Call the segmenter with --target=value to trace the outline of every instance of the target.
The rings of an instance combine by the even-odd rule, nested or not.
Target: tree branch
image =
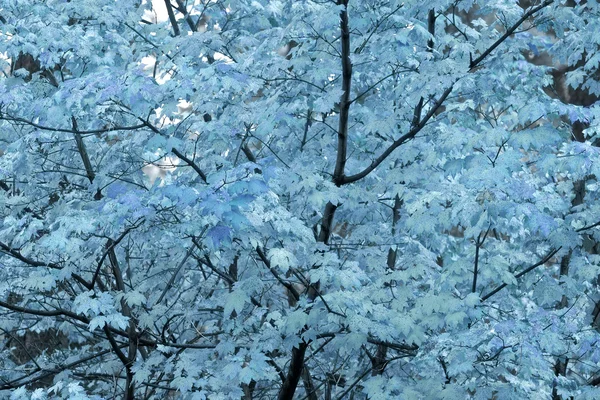
[[[533,8],[524,14],[517,22],[507,29],[505,33],[478,57],[470,62],[469,67],[469,71],[471,71],[475,68],[495,49],[517,30],[520,25],[526,20],[534,14],[553,3],[553,0],[546,0],[541,4]]]
[[[116,131],[127,131],[140,129],[146,126],[146,124],[143,124],[131,126],[117,126],[109,128],[81,131],[71,129],[59,128],[55,128],[41,125],[25,119],[17,117],[12,117],[4,114],[0,111],[0,120],[4,120],[9,122],[13,122],[30,126],[37,129],[55,132],[74,133],[84,134],[85,135],[98,134]]]
[[[165,5],[167,10],[168,17],[173,29],[174,35],[175,36],[180,36],[180,31],[176,18],[174,14],[172,5],[169,0],[164,0]]]
[[[23,377],[5,383],[0,386],[0,390],[8,390],[30,385],[31,384],[46,378],[77,366],[81,364],[112,352],[113,348],[110,348],[77,360],[70,363],[61,365],[57,368],[51,369],[44,369],[45,373],[21,383],[17,383],[32,375],[42,371],[36,371],[33,373],[28,374]],[[127,347],[127,344],[118,345],[121,348]]]
[[[378,157],[367,167],[362,171],[354,175],[344,176],[341,179],[341,185],[343,185],[355,182],[365,177],[381,164],[393,151],[407,141],[415,137],[420,132],[446,99],[453,89],[453,85],[452,85],[444,91],[438,100],[418,124],[412,128],[405,134],[396,140]]]
[[[0,307],[2,307],[15,312],[27,314],[32,315],[48,317],[63,316],[71,318],[79,321],[86,324],[90,322],[88,318],[64,309],[46,310],[40,310],[32,309],[15,305],[2,301],[0,301]]]
[[[184,15],[184,19],[185,19],[191,31],[196,32],[197,32],[197,28],[191,16],[187,11],[186,7],[182,0],[176,0],[176,2],[178,6],[178,10]]]
[[[168,291],[172,286],[177,276],[183,267],[185,263],[192,253],[194,248],[195,247],[191,246],[190,247],[186,254],[172,275],[170,279],[155,304],[160,304],[166,295]]]
[[[131,226],[125,229],[117,239],[113,241],[108,245],[101,258],[96,269],[92,280],[90,284],[91,288],[89,289],[93,289],[98,278],[99,273],[102,265],[104,261],[109,254],[109,252],[115,248],[126,236],[129,232],[139,227],[143,221],[143,218],[141,218],[137,221]]]
[[[412,127],[410,131],[395,141],[377,158],[366,168],[362,171],[354,175],[348,176],[343,175],[343,170],[338,168],[338,172],[342,171],[342,175],[338,176],[334,175],[335,183],[339,186],[355,182],[365,177],[376,168],[398,147],[418,134],[428,121],[435,113],[453,90],[453,84],[447,89],[446,89],[438,100],[423,119],[417,124]],[[471,61],[469,67],[470,72],[479,64],[497,47],[507,38],[528,18],[542,9],[553,3],[553,0],[546,0],[545,2],[524,14],[514,25],[507,30],[507,32],[486,50],[476,59]],[[341,166],[345,166],[345,161]],[[340,110],[340,119],[341,117],[341,108]],[[338,162],[339,160],[339,152],[338,154]]]
[[[542,260],[535,264],[527,268],[521,272],[515,275],[514,276],[517,280],[529,272],[540,266],[544,264],[552,258],[562,247],[562,246],[558,248],[551,250]],[[481,302],[484,302],[504,288],[509,285],[507,283],[503,283],[486,295],[481,297]]]
[[[478,274],[479,252],[481,247],[484,243],[489,232],[490,232],[490,228],[488,228],[484,235],[483,232],[480,233],[476,241],[475,257],[474,266],[473,278],[472,287],[472,293],[475,293],[476,291],[477,280]],[[483,239],[482,237],[483,234]]]
[[[82,137],[80,132],[78,130],[77,122],[74,116],[72,116],[72,125],[74,132],[74,136],[77,147],[79,153],[85,168],[87,176],[90,182],[92,184],[95,178],[95,174],[89,158],[89,156]]]
[[[176,148],[172,148],[172,151],[176,156],[182,160],[196,171],[205,184],[207,184],[207,177],[204,173],[198,166],[195,162],[191,160],[184,155],[178,150]]]
[[[22,255],[18,250],[10,248],[9,246],[2,242],[0,242],[0,250],[6,254],[26,264],[33,267],[45,267],[58,270],[62,270],[61,266],[55,263],[46,263],[39,261],[33,260]],[[93,288],[90,283],[89,283],[79,275],[74,272],[72,275],[74,279],[85,287],[89,290]]]
[[[277,272],[271,265],[270,260],[266,256],[263,250],[257,245],[256,251],[262,261],[267,267],[273,275],[292,295],[297,302],[300,298],[300,295],[293,285],[286,281],[281,278]]]
[[[292,355],[285,381],[281,388],[278,396],[278,400],[293,400],[295,391],[299,382],[304,365],[304,357],[308,344],[303,341],[298,346],[292,349]]]
[[[352,74],[352,64],[350,58],[350,33],[347,8],[348,0],[339,0],[337,5],[343,5],[344,9],[340,11],[341,48],[342,68],[342,89],[343,93],[340,100],[339,109],[338,142],[336,163],[333,175],[333,181],[337,186],[341,186],[344,182],[344,173],[347,156],[347,142],[348,130],[349,110],[352,103],[350,100],[350,94]]]

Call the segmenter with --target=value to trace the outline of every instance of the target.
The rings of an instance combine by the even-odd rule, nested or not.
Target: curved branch
[[[100,271],[102,265],[104,261],[109,254],[109,252],[115,248],[126,236],[129,232],[137,228],[142,224],[144,219],[142,217],[131,226],[125,229],[117,239],[113,241],[111,240],[107,243],[107,247],[102,256],[95,271],[94,275],[90,284],[92,290],[93,289],[98,278]]]
[[[16,117],[12,117],[4,114],[0,112],[0,120],[4,120],[9,122],[13,122],[26,125],[42,130],[56,132],[87,134],[98,134],[116,131],[133,130],[144,128],[147,124],[143,124],[131,126],[115,126],[115,127],[99,129],[82,131],[74,129],[56,128],[46,126],[38,124],[23,118]]]
[[[85,317],[67,310],[62,309],[48,310],[37,310],[10,304],[0,300],[0,306],[9,310],[16,312],[32,315],[48,317],[57,316],[63,316],[71,318],[87,324],[91,321]]]
[[[195,162],[188,158],[175,148],[171,148],[173,149],[171,150],[176,156],[182,160],[192,168],[200,177],[203,181],[205,183],[207,183],[207,177],[205,173],[201,170]]]
[[[17,250],[10,247],[4,243],[0,241],[0,251],[32,267],[45,267],[53,269],[61,270],[63,268],[61,266],[55,263],[45,263],[40,261],[34,260],[24,256]],[[72,275],[74,279],[88,289],[88,290],[92,289],[92,285],[89,283],[79,275],[74,272]]]
[[[341,179],[341,185],[343,185],[355,182],[365,177],[381,164],[394,150],[407,141],[415,137],[420,132],[446,99],[452,91],[454,86],[452,85],[444,91],[438,100],[420,122],[411,129],[405,134],[396,140],[378,157],[367,167],[362,171],[354,175],[344,176]]]
[[[6,390],[15,389],[19,387],[26,386],[66,370],[68,370],[81,364],[112,352],[113,348],[104,350],[79,359],[67,364],[61,364],[58,368],[39,370],[21,377],[5,383],[0,386],[0,390]],[[37,373],[44,371],[46,372],[34,378],[21,382],[19,382]],[[127,346],[127,344],[123,344],[118,347],[123,348]]]
[[[281,278],[277,272],[272,266],[269,260],[263,250],[257,245],[256,251],[259,256],[261,260],[273,275],[290,293],[294,298],[297,302],[300,299],[300,295],[293,285],[286,281]]]
[[[413,138],[424,127],[427,122],[436,112],[446,99],[453,89],[453,84],[447,89],[446,89],[439,99],[424,118],[417,124],[413,124],[411,130],[392,143],[385,151],[366,168],[362,171],[354,175],[348,176],[342,175],[335,178],[337,178],[335,183],[339,186],[355,182],[365,177],[382,163],[394,150],[407,141]],[[553,3],[553,0],[547,0],[538,6],[533,8],[527,12],[495,42],[478,57],[470,62],[469,67],[469,73],[476,67],[495,49],[511,35],[515,32],[522,23],[534,14]]]
[[[514,276],[516,280],[538,267],[544,264],[550,260],[562,247],[562,246],[556,249],[552,249],[543,259],[515,275]],[[481,302],[485,301],[497,293],[508,285],[507,283],[503,283],[486,295],[481,297]]]

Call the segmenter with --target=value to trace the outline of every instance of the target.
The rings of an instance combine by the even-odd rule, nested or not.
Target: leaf
[[[289,268],[294,266],[297,262],[293,254],[289,251],[285,249],[281,248],[273,248],[268,250],[268,257],[273,267],[278,267],[284,272],[288,272]]]
[[[224,305],[224,316],[229,317],[234,310],[238,315],[242,312],[245,305],[249,301],[249,297],[245,292],[238,288],[234,288],[234,290],[225,296],[226,299]]]
[[[503,271],[501,274],[501,278],[503,283],[509,284],[512,285],[516,285],[517,283],[517,281],[514,275],[508,271]]]
[[[125,293],[123,297],[127,305],[131,306],[140,306],[146,303],[146,297],[141,293],[137,291],[130,291],[126,293]]]
[[[225,226],[218,225],[213,227],[207,232],[207,236],[212,240],[212,245],[217,248],[224,244],[229,244],[231,240],[231,229]]]

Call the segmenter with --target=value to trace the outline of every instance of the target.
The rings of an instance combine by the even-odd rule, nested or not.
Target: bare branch
[[[63,268],[61,266],[55,263],[46,263],[39,261],[31,259],[22,255],[18,250],[14,249],[2,242],[0,242],[0,251],[30,266],[35,267],[45,267],[53,269],[61,270]],[[79,275],[74,272],[72,275],[74,279],[85,287],[89,290],[92,289],[92,285],[89,283]]]
[[[114,349],[110,349],[104,350],[79,359],[67,364],[63,364],[56,368],[40,370],[28,374],[22,377],[0,385],[0,390],[8,390],[29,385],[66,370],[68,370],[99,357],[111,353]],[[43,374],[39,375],[34,378],[23,381],[24,379],[43,371]],[[127,347],[127,344],[123,344],[118,346],[121,348]]]
[[[48,310],[40,310],[32,309],[15,305],[2,301],[0,301],[0,306],[12,311],[25,314],[41,316],[47,317],[51,317],[62,316],[71,318],[87,324],[89,323],[89,319],[85,317],[67,310],[62,309]]]
[[[182,0],[176,0],[176,2],[178,6],[178,10],[184,15],[184,19],[185,19],[189,27],[192,32],[197,32],[197,27],[191,16],[187,11],[186,5],[184,4]]]

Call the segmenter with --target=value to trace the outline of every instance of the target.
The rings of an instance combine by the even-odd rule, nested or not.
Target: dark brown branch
[[[208,267],[227,283],[230,287],[234,285],[236,281],[233,277],[219,270],[212,262],[207,254],[205,254],[204,259],[197,258],[198,262],[199,262]],[[250,295],[250,300],[253,305],[257,307],[262,307],[261,303],[254,297]],[[191,240],[198,249],[202,250],[202,246],[195,237]]]
[[[400,208],[402,205],[402,201],[397,193],[394,199],[394,205],[392,208],[392,235],[396,235],[396,226],[400,218]],[[387,266],[390,270],[394,270],[395,268],[397,257],[397,249],[390,247],[388,251]]]
[[[382,163],[394,150],[407,141],[413,138],[420,131],[439,108],[454,88],[452,84],[441,96],[423,119],[407,133],[395,141],[377,158],[366,168],[362,171],[354,175],[348,176],[343,175],[344,162],[339,169],[336,163],[336,172],[342,172],[342,175],[336,176],[334,173],[334,182],[339,186],[355,182],[365,177]],[[470,62],[469,69],[471,71],[479,64],[497,47],[507,38],[528,18],[542,9],[553,3],[553,0],[546,0],[545,2],[525,13],[519,21],[509,28],[506,33],[493,44],[476,59]],[[340,144],[338,140],[338,149],[340,148]],[[340,108],[340,118],[342,116]],[[338,161],[340,160],[338,152]]]
[[[125,27],[126,26],[135,33],[145,42],[152,46],[154,48],[159,49],[164,56],[170,60],[173,61],[173,57],[161,50],[158,45],[157,45],[149,39],[136,29],[127,23],[125,23]],[[156,64],[155,62],[155,66],[156,68]]]
[[[290,168],[290,165],[283,160],[271,147],[270,144],[262,140],[260,137],[252,135],[254,136],[251,137],[253,137],[259,141],[275,156],[278,160],[288,168]]]
[[[424,101],[424,97],[421,97],[418,103],[415,107],[413,115],[413,119],[412,121],[411,128],[413,128],[417,126],[421,120],[422,109]]]
[[[580,232],[594,228],[598,226],[600,226],[600,221],[591,225],[580,228],[576,230],[576,232]]]
[[[81,131],[77,131],[72,129],[58,128],[49,127],[41,125],[25,119],[17,117],[13,117],[0,113],[0,120],[4,120],[9,122],[13,122],[30,126],[37,129],[55,132],[73,133],[77,133],[85,135],[95,134],[99,134],[116,131],[126,131],[140,129],[148,125],[144,124],[124,127],[122,126],[117,126],[109,128]]]
[[[292,355],[285,381],[281,388],[278,396],[278,400],[293,400],[295,391],[299,382],[304,365],[304,357],[308,344],[303,341],[298,346],[292,349]]]
[[[440,356],[439,358],[438,356],[438,360],[441,366],[444,373],[445,379],[445,384],[450,384],[451,382],[451,378],[449,374],[447,364],[444,358]]]
[[[53,269],[61,270],[63,268],[61,266],[55,263],[46,263],[28,258],[24,256],[18,251],[9,247],[9,246],[2,242],[0,242],[0,250],[6,254],[26,264],[33,267],[45,267]],[[78,274],[73,273],[72,275],[74,279],[85,287],[89,290],[93,288],[90,283],[89,283]]]
[[[164,0],[165,5],[167,10],[168,17],[173,29],[174,35],[174,36],[178,36],[180,35],[180,31],[176,18],[174,14],[173,8],[170,2],[170,0]]]
[[[433,38],[435,35],[435,24],[436,18],[435,13],[435,9],[430,9],[428,13],[428,32],[433,36],[429,39],[427,43],[428,50],[429,52],[433,52],[434,46],[434,40]]]
[[[305,391],[307,394],[306,398],[308,399],[306,400],[318,400],[317,391],[317,390],[314,385],[310,372],[309,368],[305,364],[302,373],[302,378]]]
[[[588,382],[588,384],[592,386],[596,386],[600,385],[600,376],[597,376]]]
[[[102,356],[112,352],[114,350],[111,348],[82,358],[67,364],[60,365],[60,368],[44,369],[45,373],[42,374],[36,377],[23,382],[19,382],[29,377],[43,370],[36,371],[25,376],[0,385],[0,390],[8,390],[29,385],[66,370],[68,370],[86,362]],[[119,345],[120,348],[125,348],[127,344]]]
[[[378,344],[376,351],[375,356],[371,358],[373,368],[372,373],[373,376],[383,374],[386,365],[387,353],[388,347],[382,344]],[[400,219],[400,209],[402,201],[397,193],[394,199],[394,204],[392,208],[392,225],[391,232],[393,237],[396,233],[396,228],[397,224]],[[392,271],[395,269],[397,258],[397,249],[390,245],[387,258],[387,268]]]
[[[347,8],[348,0],[338,0],[337,4],[344,7],[340,12],[342,77],[342,87],[343,93],[340,99],[339,121],[337,134],[338,140],[336,162],[332,179],[337,186],[343,184],[344,173],[346,160],[349,110],[351,104],[350,95],[352,72],[352,64],[350,58],[350,33]],[[304,357],[308,344],[302,341],[297,348],[293,348],[288,373],[278,395],[278,400],[292,400],[302,373],[305,364]],[[337,206],[328,201],[325,209],[319,234],[318,241],[327,244],[331,233],[332,223]],[[261,249],[257,246],[256,250],[263,261],[275,276],[288,290],[297,301],[300,296],[292,285],[282,280],[271,267]],[[314,284],[313,292],[319,292],[319,281]],[[316,293],[311,293],[309,297],[315,299]]]
[[[293,275],[297,277],[300,281],[307,289],[307,293],[310,300],[313,301],[318,297],[320,298],[324,305],[326,309],[329,313],[337,315],[341,317],[345,317],[347,316],[332,309],[322,295],[319,290],[318,283],[311,283],[309,279],[306,278],[303,274],[298,271],[294,269],[290,269]]]
[[[184,19],[185,19],[189,27],[192,32],[197,32],[197,27],[191,16],[187,11],[186,7],[182,0],[176,0],[176,2],[178,6],[178,10],[184,15]]]
[[[365,177],[381,164],[393,151],[407,141],[415,137],[420,132],[446,99],[453,89],[453,85],[443,92],[441,96],[419,123],[408,132],[396,140],[378,157],[367,167],[362,171],[354,175],[344,176],[341,179],[341,184],[343,185],[355,182]]]
[[[354,98],[348,102],[352,104],[360,99],[372,90],[374,89],[380,84],[386,80],[399,74],[400,73],[410,71],[414,71],[414,69],[410,69],[408,70],[404,70],[400,71],[396,70],[393,71],[389,74],[381,78],[375,82],[365,89]]]
[[[200,177],[203,181],[205,183],[207,183],[207,177],[204,173],[198,166],[195,162],[188,158],[175,148],[172,148],[172,152],[178,157],[191,167]]]
[[[0,300],[0,306],[12,311],[26,314],[39,316],[50,317],[62,316],[71,318],[77,320],[86,324],[89,324],[89,319],[85,317],[67,310],[62,309],[48,310],[37,310],[10,304]]]
[[[71,318],[84,324],[89,326],[90,319],[82,315],[79,315],[70,311],[62,309],[48,310],[40,310],[32,309],[10,304],[0,300],[0,306],[14,312],[45,317],[66,317]],[[154,341],[138,337],[139,344],[143,346],[155,348],[157,345],[161,345],[169,347],[185,349],[211,349],[216,347],[212,344],[204,345],[189,343],[180,344],[163,341]],[[125,338],[130,339],[129,333],[119,329],[108,326],[111,332]]]
[[[339,109],[338,141],[336,163],[333,175],[333,181],[337,186],[341,186],[344,182],[344,173],[347,156],[348,125],[350,104],[351,106],[350,96],[352,73],[352,64],[350,58],[350,33],[347,8],[348,0],[339,0],[337,5],[343,5],[344,9],[340,13],[341,47],[342,69],[342,89],[343,93],[340,100]]]
[[[129,364],[129,361],[121,349],[121,348],[114,338],[113,334],[112,333],[108,324],[106,324],[103,329],[110,344],[113,350],[117,356],[126,368]]]
[[[373,337],[368,337],[367,342],[375,345],[379,345],[387,347],[394,350],[414,356],[419,348],[420,347],[414,344],[410,345],[405,344],[388,342],[377,339]]]
[[[329,240],[333,229],[333,221],[336,209],[338,208],[338,205],[334,205],[332,202],[328,202],[325,209],[322,219],[320,233],[319,231],[318,241],[325,244],[329,244]]]
[[[194,247],[192,245],[184,257],[175,270],[172,275],[155,304],[160,304],[163,300],[169,290],[172,286],[175,281],[176,277],[179,273],[183,267],[188,258],[190,257],[193,251]]]
[[[551,250],[543,259],[522,271],[514,276],[517,280],[523,276],[538,267],[544,264],[550,260],[562,247]],[[481,298],[481,302],[485,301],[497,293],[508,285],[507,283],[503,283],[486,295]]]
[[[232,286],[235,282],[231,277],[218,269],[211,261],[208,255],[205,255],[204,259],[200,259],[201,263],[207,266],[221,278],[225,280],[226,283],[230,286]]]
[[[366,39],[354,50],[355,54],[360,54],[364,49],[373,36],[378,30],[381,25],[385,22],[400,9],[404,6],[404,3],[402,3],[399,5],[393,10],[387,14],[375,24],[375,26],[370,32]]]
[[[241,148],[244,153],[250,162],[256,162],[256,158],[249,147],[247,143],[244,143]]]
[[[256,251],[259,256],[261,260],[270,271],[280,284],[284,286],[294,298],[297,302],[300,298],[300,295],[293,285],[281,278],[277,272],[272,266],[269,259],[266,256],[263,250],[257,245]]]
[[[350,384],[342,394],[335,399],[340,400],[347,398],[345,396],[363,379],[372,371],[372,368],[368,368],[351,384]],[[407,357],[407,355],[401,355],[392,358],[386,361],[386,365],[393,361]]]
[[[470,72],[475,68],[494,50],[501,44],[518,29],[520,25],[530,17],[539,11],[553,3],[553,0],[546,0],[541,4],[531,9],[522,16],[517,22],[507,29],[505,33],[478,57],[470,62],[469,67]]]
[[[134,400],[134,390],[135,386],[133,380],[133,372],[131,371],[131,367],[134,363],[137,355],[138,347],[138,335],[134,319],[129,306],[124,298],[121,298],[122,314],[129,319],[127,332],[129,345],[126,368],[126,399]],[[117,288],[121,293],[125,293],[125,285],[123,277],[114,248],[111,240],[107,244],[109,247],[109,258],[111,265]],[[106,333],[112,337],[112,333],[107,324],[104,329]],[[111,346],[114,344],[111,340]],[[118,346],[116,351],[119,350]]]
[[[483,232],[480,233],[476,241],[475,258],[474,263],[474,267],[472,287],[472,293],[475,293],[476,291],[477,280],[478,274],[479,254],[481,246],[483,245],[490,231],[490,228],[488,228],[484,235]]]
[[[307,142],[307,136],[309,129],[312,124],[312,113],[311,109],[307,109],[307,115],[304,128],[302,142],[301,140],[300,151],[302,153]]]
[[[95,178],[95,174],[91,164],[87,150],[85,144],[81,135],[78,130],[77,122],[74,116],[72,116],[72,126],[74,131],[74,136],[77,147],[79,153],[85,168],[87,176],[90,182],[92,184]]]
[[[124,400],[135,400],[135,385],[133,381],[133,373],[131,369],[133,362],[129,357],[125,356],[119,344],[116,342],[108,324],[103,328],[107,338],[113,350],[125,368],[126,374],[126,383]],[[131,342],[135,338],[130,338],[129,341]]]
[[[127,235],[131,231],[139,227],[143,221],[142,218],[135,223],[131,226],[125,229],[118,238],[114,241],[110,240],[110,244],[108,245],[101,258],[96,269],[92,280],[90,284],[92,290],[93,289],[98,278],[100,271],[102,265],[104,261],[109,254],[109,252],[115,248]]]

